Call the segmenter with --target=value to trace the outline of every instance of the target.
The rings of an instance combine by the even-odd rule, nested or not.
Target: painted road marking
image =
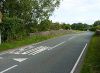
[[[32,54],[30,55],[34,55],[34,52],[36,55],[35,51],[36,53],[36,50],[40,49],[42,47],[43,48],[47,48],[43,51],[48,50],[50,50],[64,43],[64,42],[61,43],[53,47],[46,46],[42,46],[38,47],[35,49],[35,45],[39,44],[43,42],[45,41],[40,42],[32,45],[31,45],[24,47],[19,48],[12,50],[7,51],[3,54],[9,53],[7,54],[20,54],[27,55],[25,54],[29,55]],[[76,36],[74,36],[70,38],[69,37],[68,41],[74,38]],[[39,53],[39,52],[38,51],[38,53]]]
[[[47,50],[51,50],[65,43],[67,41],[63,41],[65,42],[62,42],[49,49]]]
[[[70,38],[69,37],[68,41],[73,39],[74,38],[76,37],[74,36]]]
[[[83,54],[87,46],[87,42],[86,44],[82,51],[75,64],[70,73],[74,73],[75,70]]]
[[[1,53],[0,56],[5,54],[6,53]]]
[[[36,48],[35,47],[34,45],[26,46],[28,47],[19,48],[14,50],[10,50],[7,52],[5,53],[12,54],[16,54],[29,55],[34,55],[43,51],[48,50],[52,50],[52,49],[57,47],[63,44],[64,43],[65,43],[65,41],[58,44],[53,47],[45,46],[40,46]],[[74,36],[70,38],[69,37],[68,41],[76,37]]]
[[[20,62],[24,61],[29,58],[14,58],[13,60]]]
[[[0,59],[3,59],[3,57],[0,57]]]
[[[18,66],[19,65],[15,65],[2,71],[0,73],[4,73],[7,72],[7,71],[12,69]]]
[[[44,51],[48,49],[48,47],[46,46],[41,46],[40,49],[39,49],[35,51],[30,53],[29,55],[34,55]]]
[[[49,48],[46,46],[39,46],[39,47],[26,51],[21,54],[24,54],[33,55],[35,52],[36,54],[46,50]]]
[[[63,41],[65,42],[62,42],[58,44],[53,47],[45,46],[41,46],[34,48],[30,47],[32,48],[27,50],[24,48],[23,50],[21,47],[21,49],[9,51],[8,55],[9,54],[16,54],[29,55],[35,55],[46,50],[50,50],[59,46],[65,43],[67,41]],[[33,45],[33,47],[34,47],[34,46]]]
[[[45,40],[44,41],[33,44],[23,47],[14,49],[15,50],[10,50],[6,51],[1,54],[0,55],[7,54],[7,53],[10,54],[22,54],[23,52],[34,48],[35,46],[36,45],[44,42],[48,40]],[[67,40],[70,40],[74,38],[74,37],[70,38]],[[51,39],[47,39],[49,40]],[[58,38],[58,37],[57,36],[57,38]]]

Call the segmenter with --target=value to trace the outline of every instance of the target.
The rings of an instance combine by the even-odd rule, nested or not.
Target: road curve
[[[84,33],[70,34],[69,34],[59,37],[47,40],[37,44],[33,44],[33,45],[22,48],[20,48],[3,52],[0,54],[0,73],[74,73],[75,70],[79,61],[81,58],[81,57],[86,49],[87,45],[91,38],[91,36],[94,34],[91,32],[82,32]]]

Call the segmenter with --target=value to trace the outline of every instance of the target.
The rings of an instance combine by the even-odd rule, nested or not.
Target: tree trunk
[[[0,23],[2,23],[2,14],[0,10]]]

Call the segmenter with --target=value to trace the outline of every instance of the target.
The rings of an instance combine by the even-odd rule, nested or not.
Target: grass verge
[[[11,42],[3,43],[0,45],[0,51],[5,51],[5,50],[17,48],[23,46],[28,45],[34,43],[40,42],[41,41],[46,40],[53,37],[54,36],[41,36],[35,35],[37,36],[33,36],[30,38],[31,37],[24,38],[24,39]]]
[[[91,40],[90,44],[89,44],[87,53],[82,67],[81,73],[100,73],[100,36],[96,35],[94,35]]]
[[[35,43],[40,42],[44,40],[45,40],[56,37],[61,36],[67,34],[73,33],[77,33],[79,31],[71,31],[66,33],[60,34],[54,35],[56,34],[45,36],[41,35],[37,35],[30,37],[25,38],[21,40],[9,42],[7,43],[2,43],[0,46],[0,52],[3,51],[16,48],[27,45]]]

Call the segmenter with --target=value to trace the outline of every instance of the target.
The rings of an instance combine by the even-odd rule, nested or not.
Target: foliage
[[[0,51],[4,51],[5,50],[17,48],[23,46],[35,43],[45,40],[56,37],[61,36],[65,34],[77,33],[77,31],[71,31],[65,32],[65,31],[64,29],[62,33],[61,33],[58,31],[59,34],[54,34],[57,32],[53,33],[51,34],[53,35],[41,35],[37,34],[39,35],[34,35],[30,37],[26,37],[20,40],[13,41],[5,42],[7,43],[2,43],[0,46]]]
[[[67,24],[63,23],[62,25],[62,29],[63,29],[67,30],[71,28],[70,24]]]
[[[55,9],[55,7],[58,7],[60,2],[60,0],[33,0],[33,4],[34,4],[32,11],[32,16],[33,20],[38,21],[36,22],[41,23],[41,21],[43,21],[49,18],[49,17]]]
[[[92,31],[96,31],[96,27],[92,27],[88,30]]]
[[[96,21],[95,21],[93,25],[90,29],[90,31],[93,31],[100,30],[100,20]]]
[[[99,30],[100,30],[100,25],[96,26],[96,29]]]
[[[86,55],[82,69],[80,73],[100,73],[100,36],[94,35],[96,36],[93,36],[92,40],[90,42],[88,47],[88,51]]]
[[[100,26],[100,20],[96,21],[95,21],[93,25],[94,27],[99,26]]]
[[[39,31],[46,31],[50,30],[50,29],[52,22],[53,21],[47,20],[43,20],[45,21],[41,21],[41,23],[39,25]]]
[[[61,29],[61,23],[60,25],[57,21],[56,23],[52,23],[51,28],[51,30],[57,30]]]
[[[15,17],[13,18],[9,18],[8,17],[4,18],[3,22],[4,21],[0,26],[2,36],[2,40],[5,41],[11,40],[15,39],[13,40],[20,39],[25,36],[27,35],[27,30],[26,30],[23,22],[25,22],[21,19],[19,19]]]
[[[72,29],[75,30],[80,30],[85,31],[83,30],[88,30],[89,28],[87,24],[79,23],[73,23],[71,26]]]
[[[37,32],[39,30],[40,31],[48,30],[50,29],[49,23],[50,24],[48,20],[49,18],[49,17],[55,9],[55,8],[59,6],[60,0],[0,0],[0,11],[2,12],[3,16],[3,23],[0,25],[1,29],[0,29],[2,33],[2,37],[3,39],[1,40],[5,41],[13,39],[22,38],[23,34],[25,36],[26,34],[26,36],[31,32]],[[41,26],[40,30],[39,29],[40,26]]]

